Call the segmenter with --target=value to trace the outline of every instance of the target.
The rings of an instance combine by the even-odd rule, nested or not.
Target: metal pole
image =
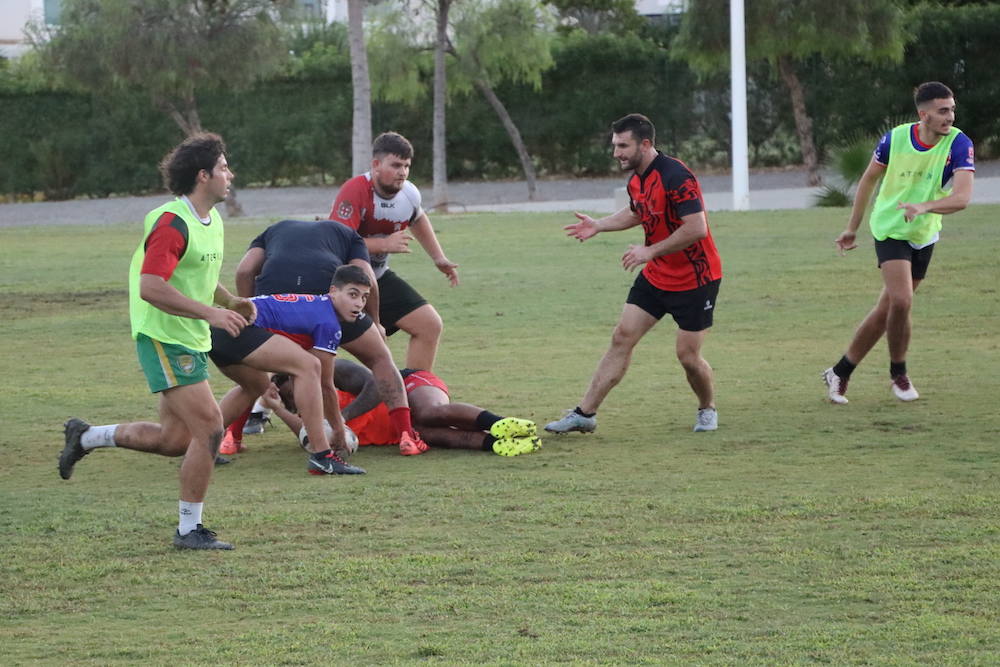
[[[746,87],[745,27],[744,18],[744,0],[731,0],[730,5],[731,77],[731,114],[733,210],[746,210],[750,208],[749,188],[748,143]]]

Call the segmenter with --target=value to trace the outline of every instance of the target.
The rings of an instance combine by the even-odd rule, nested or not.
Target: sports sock
[[[893,378],[903,375],[907,374],[906,362],[904,361],[902,362],[890,362],[890,377]]]
[[[327,449],[319,452],[311,453],[310,452],[310,456],[315,459],[318,460],[324,459],[330,455],[333,449]]]
[[[574,412],[582,416],[587,418],[591,418],[595,416],[596,412],[591,413],[587,413],[583,412],[581,408],[578,405],[575,409],[574,407]]]
[[[477,430],[489,430],[492,425],[503,418],[487,410],[483,410],[476,418],[475,424]]]
[[[188,502],[181,500],[179,502],[179,517],[178,534],[183,536],[189,533],[195,529],[197,525],[202,523],[202,518],[203,502]]]
[[[81,435],[81,445],[84,449],[88,450],[101,447],[115,447],[114,436],[118,424],[110,425],[92,426]]]
[[[411,419],[411,412],[409,407],[399,407],[389,411],[390,420],[394,429],[398,435],[405,433],[413,434],[413,429]]]
[[[856,364],[851,363],[845,355],[833,366],[833,370],[836,375],[844,379],[849,379],[852,372],[856,369]]]
[[[231,423],[227,430],[229,431],[234,442],[238,443],[242,443],[243,429],[250,416],[251,410],[247,410],[239,416],[236,420]]]
[[[488,433],[485,433],[482,448],[485,451],[492,451],[492,446],[494,442],[498,439]]]

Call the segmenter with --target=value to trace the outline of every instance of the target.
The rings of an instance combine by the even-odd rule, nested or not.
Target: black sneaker
[[[75,463],[91,452],[81,446],[81,435],[91,427],[87,422],[77,418],[71,418],[64,423],[65,445],[59,457],[58,469],[61,478],[66,480],[70,479]]]
[[[262,434],[265,428],[265,424],[271,424],[270,419],[261,412],[252,412],[243,429],[243,435],[253,435]]]
[[[197,527],[192,531],[182,536],[176,531],[173,540],[173,545],[180,549],[211,550],[211,549],[226,550],[231,550],[234,548],[232,544],[220,541],[216,539],[216,533],[206,528],[201,524],[197,524]]]
[[[308,460],[307,470],[310,474],[317,475],[340,474],[366,474],[365,470],[359,467],[348,464],[342,459],[332,450],[328,450],[324,452],[311,454]]]

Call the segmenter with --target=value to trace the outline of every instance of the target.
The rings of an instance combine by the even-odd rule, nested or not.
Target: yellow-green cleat
[[[535,423],[529,420],[509,417],[500,420],[491,425],[489,433],[498,439],[511,438],[532,438],[537,436],[537,427]]]
[[[503,456],[516,456],[531,453],[541,448],[541,440],[536,437],[514,437],[512,438],[502,438],[495,441],[492,446],[494,453]]]

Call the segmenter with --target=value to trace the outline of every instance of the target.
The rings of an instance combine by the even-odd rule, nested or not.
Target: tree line
[[[413,178],[434,181],[436,202],[446,201],[447,179],[526,178],[531,189],[535,175],[611,174],[607,139],[609,121],[635,110],[648,114],[659,129],[658,145],[697,168],[725,168],[729,161],[728,3],[723,0],[692,0],[681,22],[641,20],[627,2],[565,0],[542,5],[534,0],[442,0],[414,13],[388,1],[372,6],[353,0],[352,27],[304,22],[278,0],[67,0],[58,32],[35,25],[37,50],[15,62],[0,61],[1,193],[9,197],[67,197],[158,190],[157,158],[182,135],[205,127],[224,134],[242,184],[334,183],[344,180],[363,165],[371,131],[400,130],[417,148]],[[990,3],[909,5],[887,0],[832,3],[815,0],[747,0],[747,34],[751,164],[758,167],[806,164],[815,179],[825,157],[841,144],[878,133],[897,119],[912,116],[911,88],[924,80],[942,80],[954,89],[959,103],[958,125],[973,138],[982,158],[1000,154],[1000,119],[993,111],[1000,80],[993,72],[993,43],[1000,32],[1000,6]],[[370,97],[365,121],[364,83]],[[363,53],[367,77],[357,64]]]

